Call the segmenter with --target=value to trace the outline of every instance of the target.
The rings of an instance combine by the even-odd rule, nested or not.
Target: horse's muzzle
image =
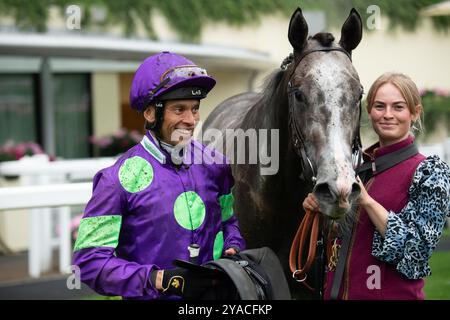
[[[313,192],[319,202],[320,208],[322,213],[332,219],[337,219],[341,218],[350,211],[354,201],[358,198],[361,191],[357,182],[353,183],[350,192],[343,192],[335,187],[335,184],[332,182],[324,182],[316,185]]]

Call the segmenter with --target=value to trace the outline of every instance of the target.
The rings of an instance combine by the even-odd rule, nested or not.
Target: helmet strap
[[[163,121],[163,117],[164,103],[161,101],[157,101],[155,104],[155,121],[152,123],[146,122],[146,129],[154,131],[159,136]]]

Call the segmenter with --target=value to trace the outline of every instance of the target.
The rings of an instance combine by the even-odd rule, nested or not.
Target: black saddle
[[[262,248],[245,250],[237,254],[224,257],[220,259],[207,262],[202,265],[198,265],[182,260],[175,260],[174,263],[179,266],[198,272],[210,273],[213,272],[219,272],[225,280],[221,282],[221,285],[206,292],[198,300],[290,300],[291,296],[287,282],[282,268],[279,259],[271,249],[267,247]]]

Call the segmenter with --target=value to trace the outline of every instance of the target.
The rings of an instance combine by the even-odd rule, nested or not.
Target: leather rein
[[[303,283],[306,287],[312,291],[315,290],[304,281],[307,279],[307,274],[311,267],[316,257],[317,245],[320,225],[322,221],[321,214],[307,210],[297,231],[291,246],[289,258],[289,266],[292,273],[292,277],[297,281]],[[303,262],[304,254],[307,242],[309,245],[308,252],[305,264]],[[308,242],[306,239],[309,233],[310,237]]]
[[[289,258],[289,264],[292,276],[295,280],[302,283],[312,291],[316,290],[306,283],[307,276],[315,260],[322,261],[323,254],[324,238],[322,232],[323,216],[318,212],[314,212],[307,210],[302,220],[294,238],[291,246]],[[288,83],[289,107],[289,123],[293,140],[294,150],[300,159],[302,170],[302,174],[300,178],[314,188],[316,181],[317,168],[307,155],[306,150],[306,144],[299,126],[294,116],[294,98],[295,93],[298,88],[294,88],[290,80]],[[352,144],[352,156],[355,168],[359,166],[362,160],[362,145],[360,135],[361,103],[360,99],[359,108],[359,120]],[[301,60],[307,55],[314,52],[320,52],[339,51],[345,53],[351,61],[351,54],[339,47],[322,47],[309,50],[302,53],[290,76],[291,77]],[[327,240],[327,255],[329,258],[333,249],[330,242]],[[320,290],[319,294],[321,297],[322,288],[315,288]],[[324,269],[324,265],[319,265],[318,268]],[[307,251],[306,261],[304,263],[304,257]],[[307,239],[309,234],[309,242]]]

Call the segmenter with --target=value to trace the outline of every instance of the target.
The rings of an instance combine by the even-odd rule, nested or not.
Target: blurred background
[[[80,216],[91,192],[91,180],[96,171],[112,164],[117,156],[141,140],[144,126],[143,118],[129,107],[129,90],[135,70],[146,57],[162,51],[170,51],[184,55],[205,68],[217,81],[217,86],[201,104],[201,118],[205,119],[214,107],[229,96],[246,91],[260,91],[265,78],[279,66],[292,50],[287,35],[290,16],[298,6],[302,8],[311,35],[321,31],[330,31],[339,40],[341,27],[353,6],[358,10],[364,22],[363,40],[353,54],[353,62],[366,91],[377,77],[388,70],[406,73],[416,82],[422,94],[425,113],[425,130],[418,135],[421,152],[427,155],[437,154],[448,162],[450,158],[450,1],[418,0],[407,1],[339,0],[300,1],[288,0],[79,0],[0,0],[0,299],[90,299],[101,298],[77,281],[77,273],[71,265],[71,252]],[[433,275],[427,280],[426,297],[433,299],[450,299],[450,243],[447,228],[432,261]],[[366,117],[362,117],[363,143],[365,147],[376,141]]]

